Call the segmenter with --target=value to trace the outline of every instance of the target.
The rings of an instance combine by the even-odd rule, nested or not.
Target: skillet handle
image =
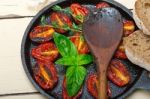
[[[150,91],[150,78],[148,74],[148,71],[144,70],[141,77],[139,79],[135,85],[135,89],[142,89]]]
[[[136,82],[130,89],[131,90],[128,90],[125,94],[118,98],[116,99],[126,99],[131,93],[132,95],[132,91],[133,92],[137,89],[141,89],[150,91],[150,77],[148,75],[148,71],[144,70],[143,69],[142,74],[138,80]]]

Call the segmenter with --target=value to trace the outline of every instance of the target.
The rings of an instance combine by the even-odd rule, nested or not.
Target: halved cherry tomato
[[[82,6],[81,5],[77,3],[72,3],[74,4],[71,4],[70,8],[72,12],[72,15],[74,19],[77,23],[83,23],[84,18],[89,12],[89,11],[86,7]]]
[[[77,48],[78,52],[81,54],[85,54],[89,53],[89,49],[87,44],[84,39],[81,35],[82,34],[77,33],[71,37],[70,36],[70,40],[74,43]]]
[[[49,62],[43,62],[45,63],[38,61],[37,62],[34,68],[33,69],[33,75],[36,81],[43,89],[47,90],[51,90],[53,87],[54,89],[54,87],[57,83],[58,82],[58,78],[57,71],[53,63]]]
[[[48,43],[42,44],[32,49],[31,54],[33,57],[43,62],[49,62],[50,61],[51,62],[55,60],[58,56],[58,54],[59,54],[57,49],[55,45],[53,44],[55,43],[50,42]]]
[[[130,81],[131,78],[129,72],[125,66],[121,61],[117,59],[113,59],[111,62],[110,66],[108,68],[108,78],[115,84],[121,87],[127,85]]]
[[[66,33],[64,32],[68,31],[63,28],[70,27],[72,26],[72,22],[69,16],[66,14],[62,12],[53,12],[50,17],[50,20],[52,24],[55,28],[57,32],[62,33]]]
[[[79,99],[81,97],[82,93],[82,87],[80,90],[77,94],[78,95],[70,97],[67,92],[66,85],[66,76],[63,81],[63,87],[62,91],[63,99]]]
[[[127,57],[125,53],[125,49],[123,43],[121,43],[119,47],[114,56],[116,57],[114,58],[123,59],[127,59]]]
[[[91,74],[88,76],[87,83],[87,87],[88,91],[93,97],[97,99],[98,97],[98,89],[97,91],[98,83],[98,79],[96,74]],[[109,85],[108,86],[108,96],[111,96],[111,91]]]
[[[54,30],[51,26],[38,26],[34,28],[30,33],[30,39],[35,42],[41,43],[49,41],[51,38],[52,40],[52,35],[55,31]]]
[[[124,19],[123,22],[124,28],[123,26],[124,32],[124,36],[128,36],[134,32],[135,30],[135,25],[133,21]]]
[[[102,8],[109,7],[111,6],[107,3],[105,2],[101,2],[97,4],[96,7],[96,8],[101,9]]]

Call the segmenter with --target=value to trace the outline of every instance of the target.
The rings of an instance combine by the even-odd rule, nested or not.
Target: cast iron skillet
[[[58,1],[51,4],[46,7],[39,12],[30,23],[27,28],[24,34],[21,47],[21,56],[24,69],[28,77],[37,90],[44,95],[50,99],[57,99],[55,98],[61,99],[61,91],[63,76],[64,72],[65,72],[61,66],[56,65],[57,70],[59,75],[59,82],[57,86],[51,91],[45,91],[37,84],[32,76],[32,67],[35,63],[35,61],[30,55],[30,50],[37,44],[32,43],[29,38],[29,33],[32,29],[33,27],[39,23],[40,18],[44,13],[44,15],[48,14],[52,12],[51,7],[56,4],[61,6],[64,7],[68,7],[70,4],[75,3],[77,2],[81,4],[86,5],[92,8],[93,7],[89,5],[95,5],[101,1],[104,1],[108,3],[112,6],[118,9],[122,15],[124,17],[128,19],[133,20],[132,17],[132,13],[126,8],[122,5],[112,0],[60,0],[62,1]],[[126,64],[129,71],[131,75],[132,80],[131,81],[127,86],[119,88],[111,82],[109,82],[111,86],[112,94],[111,98],[114,99],[123,99],[137,89],[145,89],[150,90],[150,80],[148,77],[148,72],[141,68],[137,66],[126,60],[122,60],[124,64]],[[81,98],[84,99],[93,99],[87,91],[86,86],[86,82],[83,86],[83,92]],[[95,72],[95,64],[93,64],[88,66],[87,65],[87,69],[89,74],[93,72]]]

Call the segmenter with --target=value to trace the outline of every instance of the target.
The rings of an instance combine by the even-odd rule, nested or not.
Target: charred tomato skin
[[[97,4],[96,7],[96,8],[101,9],[102,8],[109,7],[111,6],[107,3],[105,2],[101,2]]]
[[[125,53],[125,51],[123,51],[119,49],[120,50],[117,50],[115,54],[115,58],[122,59],[127,59],[127,57]]]
[[[54,30],[51,26],[46,25],[44,26],[38,26],[34,27],[32,31],[31,31],[29,35],[31,40],[34,42],[41,43],[47,42],[52,39],[52,36],[55,31]]]
[[[98,83],[98,78],[96,74],[89,74],[88,77],[86,84],[87,82],[87,89],[90,94],[96,99],[98,98],[98,89],[97,91]],[[111,96],[111,91],[109,85],[108,86],[108,96]]]
[[[70,17],[66,14],[62,12],[53,12],[50,16],[50,20],[53,26],[54,22],[58,27],[59,28],[55,28],[56,31],[60,33],[64,33],[68,31],[64,29],[61,29],[66,26],[66,25],[70,27],[72,27],[72,21]]]
[[[113,59],[110,64],[108,68],[108,76],[109,80],[110,80],[115,84],[120,87],[122,87],[126,85],[130,82],[131,78],[129,72],[126,67],[122,62],[122,61],[117,59]]]
[[[55,43],[49,42],[47,43],[45,43],[40,45],[36,47],[31,50],[31,55],[35,58],[43,62],[50,62],[48,61],[52,62],[57,58],[59,54],[58,50],[54,44]]]
[[[34,67],[33,70],[33,75],[35,79],[35,80],[40,86],[41,87],[46,90],[50,90],[54,88],[56,85],[58,81],[58,78],[57,71],[53,63],[49,62],[43,62],[45,63],[38,61],[37,62]]]
[[[70,7],[72,14],[72,15],[74,19],[76,22],[76,23],[80,24],[83,23],[84,18],[89,12],[89,10],[85,7],[77,3],[73,3],[73,5],[72,3]],[[78,18],[77,19],[77,17],[78,17]],[[79,17],[80,17],[80,18],[79,19]]]
[[[78,95],[70,97],[67,92],[66,85],[66,78],[65,76],[63,82],[63,86],[62,93],[63,99],[80,99],[80,98],[82,94],[82,87],[80,90],[77,94]]]
[[[70,39],[75,45],[77,49],[79,54],[86,54],[90,52],[87,44],[84,39],[81,35],[80,33],[75,33],[74,35],[70,37]]]
[[[125,37],[130,35],[131,34],[135,31],[135,25],[133,21],[125,19],[123,19],[123,25],[124,35]]]

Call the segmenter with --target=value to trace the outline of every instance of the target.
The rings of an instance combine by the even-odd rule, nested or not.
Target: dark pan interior
[[[64,70],[63,66],[55,65],[57,69],[59,76],[59,81],[56,87],[51,91],[45,91],[41,88],[39,86],[34,80],[34,79],[32,76],[32,67],[34,66],[35,62],[35,61],[30,55],[30,50],[34,47],[38,45],[38,44],[31,42],[31,40],[29,38],[28,34],[32,29],[35,26],[39,24],[39,22],[41,15],[50,15],[51,11],[52,13],[51,6],[54,4],[47,6],[45,9],[41,10],[31,22],[28,27],[23,38],[22,45],[22,59],[25,70],[29,78],[32,82],[35,87],[43,94],[47,96],[48,98],[52,99],[52,97],[55,98],[61,99],[62,87],[62,82],[65,72],[65,68]],[[130,73],[132,79],[130,83],[130,84],[126,85],[128,86],[123,87],[119,87],[115,85],[111,82],[109,80],[109,82],[111,86],[112,94],[111,98],[114,99],[118,98],[125,94],[135,83],[138,80],[142,73],[143,69],[142,69],[139,67],[138,67],[127,60],[122,60],[124,64],[126,64],[127,67]],[[99,0],[70,0],[66,1],[60,1],[55,4],[57,4],[63,7],[67,7],[71,4],[75,2],[77,2],[83,5],[87,6],[91,9],[93,8],[95,4],[99,3]],[[111,6],[116,8],[119,10],[123,17],[127,18],[128,19],[133,20],[132,17],[131,13],[126,9],[122,6],[112,2],[113,1],[107,0],[103,0],[107,2],[111,5]],[[92,99],[91,95],[87,92],[86,85],[86,83],[85,82],[83,93],[81,99]],[[86,66],[88,71],[88,74],[92,73],[96,71],[95,67],[97,66],[93,63],[93,64]]]

